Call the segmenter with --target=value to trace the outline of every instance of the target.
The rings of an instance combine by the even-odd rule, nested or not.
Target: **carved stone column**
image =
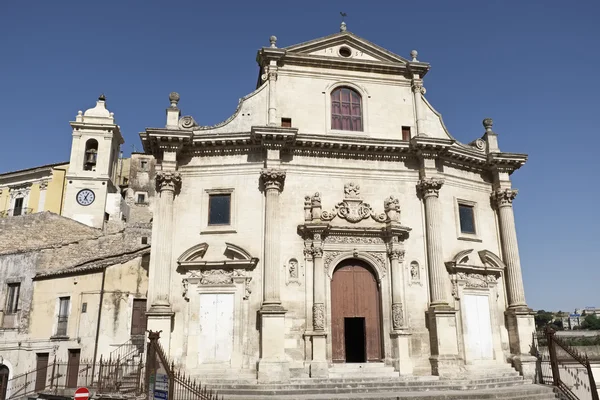
[[[508,289],[508,304],[510,308],[521,307],[526,307],[519,252],[512,203],[517,194],[518,190],[506,189],[492,192],[492,198],[495,202],[497,206],[500,228],[500,233],[503,258],[507,268],[506,275],[506,285]]]
[[[496,203],[500,228],[500,235],[503,259],[506,266],[506,283],[508,303],[509,308],[506,312],[506,317],[511,355],[511,360],[514,366],[527,379],[533,380],[535,375],[536,359],[529,354],[531,339],[535,329],[533,313],[526,305],[514,217],[512,203],[517,194],[517,190],[509,189],[499,189],[492,193],[492,200]]]
[[[166,309],[170,311],[170,302],[169,295],[170,291],[172,248],[173,224],[173,206],[174,196],[181,183],[181,178],[178,172],[172,171],[159,171],[156,176],[157,184],[159,195],[157,211],[154,216],[153,225],[158,227],[156,238],[153,238],[153,249],[156,249],[151,259],[155,260],[151,269],[154,276],[152,280],[152,284],[153,288],[151,302],[151,311],[157,311],[162,309]]]
[[[280,297],[280,270],[279,266],[280,250],[280,221],[279,198],[281,192],[283,188],[286,175],[285,171],[274,169],[264,169],[261,173],[261,178],[266,196],[265,209],[265,243],[264,266],[264,277],[263,308],[281,304]]]
[[[261,173],[261,181],[266,196],[265,207],[265,227],[263,273],[264,288],[263,293],[263,303],[260,310],[261,320],[261,348],[262,352],[258,367],[258,381],[263,382],[284,382],[289,381],[289,368],[285,355],[285,310],[281,304],[280,295],[280,220],[279,197],[284,185],[286,175],[285,171],[274,169],[264,169]]]
[[[436,375],[449,376],[458,374],[460,362],[458,356],[458,341],[456,311],[449,303],[449,295],[447,287],[449,279],[444,262],[442,240],[442,212],[439,197],[439,192],[444,182],[440,179],[430,178],[421,180],[417,186],[425,202],[426,225],[427,255],[431,297],[428,314],[430,336],[432,373]]]
[[[156,211],[153,220],[152,245],[149,272],[149,280],[150,308],[147,313],[149,330],[165,332],[160,341],[168,354],[170,342],[171,319],[173,315],[170,299],[172,260],[173,214],[173,204],[175,193],[179,190],[181,183],[181,178],[179,173],[175,171],[159,171],[156,175],[157,189],[159,198]]]
[[[415,111],[417,130],[417,135],[422,135],[424,132],[424,123],[423,104],[422,95],[425,94],[425,88],[423,87],[423,83],[421,79],[412,79],[412,85],[413,99],[415,106]]]
[[[402,266],[404,259],[405,251],[396,247],[391,244],[388,253],[390,259],[391,269],[392,293],[392,327],[395,331],[403,329],[405,326],[405,322],[403,302],[403,287]]]
[[[447,274],[443,258],[442,235],[442,212],[439,197],[439,192],[444,182],[443,180],[431,178],[419,181],[417,187],[423,197],[425,205],[426,223],[427,254],[428,258],[430,286],[431,297],[430,302],[431,306],[444,305],[449,305],[446,286],[447,280]]]
[[[413,372],[413,365],[410,356],[410,333],[407,329],[407,322],[405,318],[404,301],[404,291],[403,264],[405,252],[396,241],[389,243],[388,254],[390,260],[390,264],[392,287],[392,330],[391,334],[392,346],[392,362],[395,369],[401,375],[411,375]]]
[[[313,299],[312,316],[313,324],[312,345],[313,355],[310,367],[310,376],[314,378],[319,377],[319,378],[328,377],[328,365],[326,355],[325,309],[325,275],[323,255],[322,239],[320,233],[315,233],[311,253],[312,251],[314,269],[313,280]]]

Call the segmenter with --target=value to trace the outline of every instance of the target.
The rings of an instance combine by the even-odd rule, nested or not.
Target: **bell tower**
[[[116,215],[113,209],[116,203],[117,212],[120,204],[120,194],[117,186],[118,178],[118,164],[120,145],[124,143],[119,126],[115,124],[114,114],[106,109],[106,97],[102,94],[98,99],[95,107],[88,109],[85,113],[79,111],[75,121],[70,122],[73,132],[70,162],[67,174],[67,183],[65,195],[63,215],[93,227],[102,228],[110,215]]]

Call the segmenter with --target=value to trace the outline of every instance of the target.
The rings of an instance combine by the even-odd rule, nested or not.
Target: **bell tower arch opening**
[[[381,294],[377,278],[370,265],[357,259],[349,259],[341,262],[335,269],[331,283],[331,300],[332,354],[333,363],[345,363],[378,362],[382,360],[382,335]]]

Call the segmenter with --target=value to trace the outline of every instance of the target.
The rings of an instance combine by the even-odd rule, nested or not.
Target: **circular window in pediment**
[[[352,52],[350,48],[344,46],[339,49],[339,52],[340,56],[348,58],[349,57],[352,55]]]

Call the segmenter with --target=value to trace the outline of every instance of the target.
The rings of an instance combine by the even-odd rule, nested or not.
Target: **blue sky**
[[[513,175],[513,186],[520,189],[515,208],[527,299],[531,307],[566,311],[581,306],[600,305],[598,178],[600,83],[599,73],[600,2],[594,0],[571,2],[548,0],[506,1],[271,1],[94,1],[4,1],[0,6],[0,172],[68,160],[71,137],[69,123],[79,111],[93,106],[98,95],[104,92],[125,137],[124,153],[141,149],[138,133],[148,126],[164,126],[169,91],[181,93],[180,108],[204,126],[224,120],[234,111],[239,98],[253,90],[257,80],[256,51],[276,34],[279,48],[337,32],[340,24],[339,11],[346,11],[348,30],[407,58],[411,49],[419,50],[419,59],[433,65],[425,80],[428,100],[440,111],[449,130],[459,141],[468,142],[482,135],[481,119],[492,116],[503,151],[529,153],[530,161]]]

